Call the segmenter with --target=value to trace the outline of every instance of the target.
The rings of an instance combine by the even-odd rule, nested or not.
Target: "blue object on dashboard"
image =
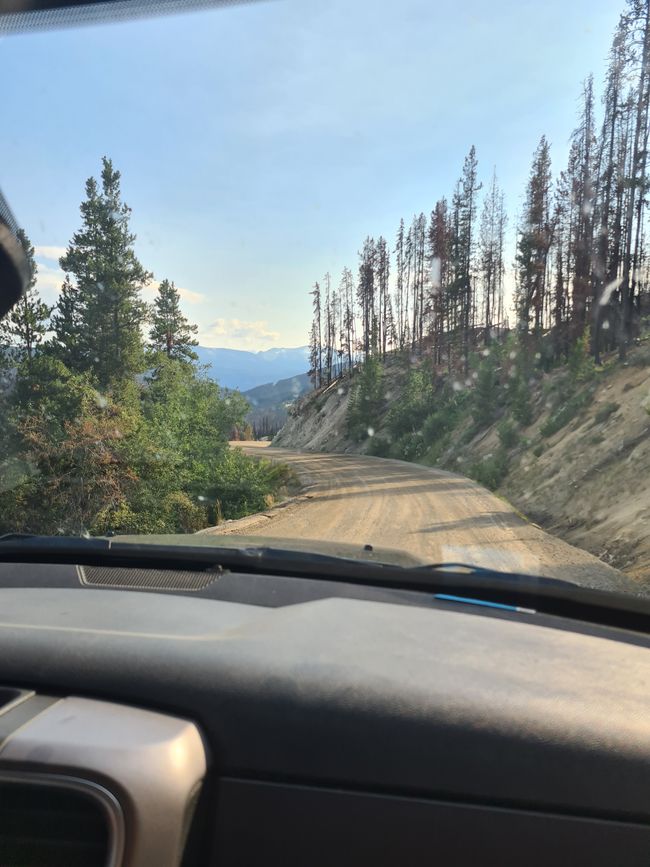
[[[434,598],[444,601],[455,602],[480,606],[521,613],[528,613],[535,614],[536,610],[512,605],[482,600],[477,599],[446,594],[434,594]]]

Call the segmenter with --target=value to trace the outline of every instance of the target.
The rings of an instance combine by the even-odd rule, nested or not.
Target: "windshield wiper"
[[[506,580],[517,581],[524,577],[530,581],[536,581],[547,586],[573,587],[577,586],[575,583],[561,579],[542,576],[535,576],[523,573],[505,572],[491,568],[458,562],[441,562],[422,566],[409,567],[409,571],[429,570],[436,573],[442,573],[465,574],[490,577],[496,575]]]
[[[453,595],[455,600],[470,599],[507,606],[511,609],[529,609],[579,620],[650,632],[650,600],[630,595],[601,591],[554,579],[515,573],[505,573],[485,568],[448,563],[409,567],[264,546],[223,547],[190,545],[172,545],[116,541],[106,538],[19,536],[11,535],[0,540],[0,562],[38,563],[135,567],[161,570],[224,571],[317,580],[366,586],[425,594],[432,603],[440,594]]]

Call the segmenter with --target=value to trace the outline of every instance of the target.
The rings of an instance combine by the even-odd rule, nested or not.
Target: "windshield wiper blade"
[[[559,580],[514,573],[506,573],[475,567],[449,571],[449,563],[444,568],[420,567],[414,568],[262,546],[233,547],[192,546],[190,535],[187,546],[114,541],[106,538],[46,537],[33,536],[0,540],[0,562],[117,566],[163,570],[224,571],[316,580],[419,593],[434,603],[436,595],[445,594],[503,604],[515,608],[521,607],[576,620],[650,632],[650,600],[626,594],[592,589]]]
[[[438,573],[458,573],[489,577],[497,576],[502,579],[518,582],[523,578],[529,581],[536,581],[548,586],[567,586],[574,587],[576,583],[557,578],[552,578],[544,576],[536,576],[525,573],[506,572],[492,568],[459,562],[440,562],[423,566],[409,567],[409,571],[417,571],[426,570]]]
[[[35,534],[28,533],[12,532],[8,532],[10,533],[0,534],[0,542],[26,540],[36,538]]]

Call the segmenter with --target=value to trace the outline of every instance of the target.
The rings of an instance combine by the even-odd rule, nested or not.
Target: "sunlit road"
[[[547,534],[522,518],[505,502],[467,478],[405,462],[364,456],[303,453],[275,448],[264,448],[264,457],[291,464],[305,487],[304,493],[285,507],[224,525],[219,532],[239,532],[252,535],[345,542],[401,549],[429,562],[453,561],[561,578],[597,588],[635,590],[637,586],[620,573],[589,554]],[[247,453],[260,455],[260,444],[237,444]]]

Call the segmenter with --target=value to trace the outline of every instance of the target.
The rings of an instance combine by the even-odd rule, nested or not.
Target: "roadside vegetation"
[[[569,360],[542,363],[540,353],[530,361],[530,353],[513,334],[470,357],[466,374],[461,378],[436,369],[428,357],[415,362],[410,355],[395,353],[383,362],[375,361],[372,366],[362,365],[359,374],[350,381],[347,414],[347,433],[351,440],[361,443],[368,454],[412,461],[462,472],[494,491],[505,479],[513,462],[526,450],[541,455],[546,442],[577,419],[593,401],[597,387],[617,364],[615,358],[596,368],[588,352],[588,340],[581,340]],[[618,404],[608,401],[596,410],[594,425],[602,425],[618,408]],[[482,446],[488,431],[492,434],[488,452]]]
[[[135,255],[135,237],[129,229],[130,209],[121,200],[120,176],[109,160],[104,158],[100,180],[88,179],[80,224],[60,262],[66,276],[55,307],[44,304],[36,288],[37,270],[32,246],[24,232],[19,235],[33,272],[29,292],[0,324],[0,531],[60,534],[187,533],[269,507],[290,481],[288,468],[251,459],[227,446],[233,432],[246,431],[247,401],[237,392],[225,392],[195,364],[196,326],[189,323],[180,309],[180,292],[167,278],[158,283],[153,304],[145,304],[141,291],[154,280]]]

